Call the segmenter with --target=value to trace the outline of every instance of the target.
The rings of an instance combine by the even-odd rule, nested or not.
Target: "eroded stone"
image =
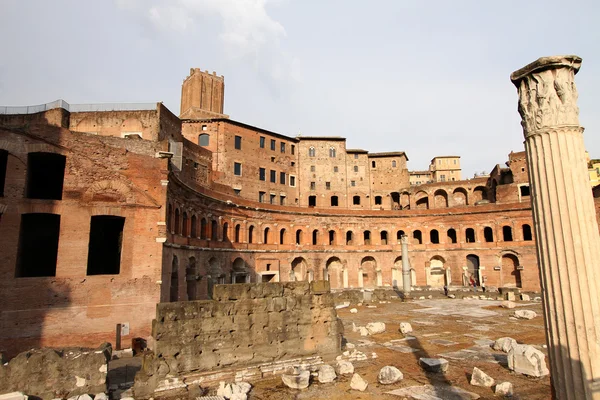
[[[397,382],[403,379],[403,373],[397,368],[393,366],[384,366],[380,371],[378,375],[378,382],[381,384],[392,384]]]

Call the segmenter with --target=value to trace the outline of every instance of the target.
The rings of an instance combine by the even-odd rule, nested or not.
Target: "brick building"
[[[193,68],[182,86],[182,107],[179,119],[160,103],[148,105],[106,105],[70,106],[63,102],[38,107],[0,108],[0,246],[0,289],[4,295],[0,307],[0,350],[10,354],[34,346],[94,345],[114,340],[116,324],[126,325],[123,340],[149,336],[156,303],[210,298],[216,283],[329,279],[333,289],[402,287],[400,237],[410,237],[409,254],[413,286],[463,286],[470,276],[486,280],[487,287],[519,287],[525,290],[540,290],[524,152],[511,153],[506,166],[495,165],[489,178],[462,180],[452,158],[435,170],[453,171],[455,179],[437,177],[430,183],[411,185],[405,152],[370,153],[366,150],[347,149],[344,137],[291,137],[235,121],[223,113],[224,79]]]

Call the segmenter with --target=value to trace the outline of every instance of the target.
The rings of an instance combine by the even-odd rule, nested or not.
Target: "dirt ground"
[[[418,385],[450,385],[478,394],[481,399],[498,399],[491,388],[472,386],[469,382],[473,367],[478,367],[499,383],[507,381],[513,384],[516,399],[551,399],[550,377],[533,378],[511,372],[507,366],[505,354],[484,346],[478,348],[475,340],[487,339],[494,340],[508,335],[521,343],[533,345],[546,353],[542,311],[540,302],[517,302],[516,309],[501,309],[499,301],[468,299],[462,299],[462,295],[470,297],[474,293],[459,293],[456,299],[444,298],[406,302],[396,299],[387,303],[373,302],[374,308],[353,304],[337,311],[344,324],[346,342],[357,345],[356,349],[369,356],[369,360],[353,362],[355,369],[369,384],[365,392],[361,392],[350,389],[350,375],[342,376],[332,383],[321,384],[313,378],[307,390],[293,390],[286,387],[279,378],[254,383],[249,400],[301,399],[393,399],[410,398],[385,393],[392,390]],[[449,361],[449,370],[444,374],[425,373],[418,364],[419,357],[444,358]],[[393,385],[382,385],[377,382],[377,373],[385,365],[396,366],[404,375],[404,379]],[[413,339],[391,343],[414,348],[417,352],[404,352],[384,346],[392,340],[399,340],[405,337],[399,330],[399,322],[411,322]],[[384,333],[362,338],[358,332],[353,332],[352,324],[363,326],[370,322],[383,322],[387,325]],[[518,320],[511,317],[518,308],[535,311],[539,316],[531,320]],[[465,349],[470,351],[455,354],[452,359],[441,354],[453,353]],[[354,314],[349,311],[356,307],[359,311]],[[466,354],[473,358],[459,359]],[[373,352],[377,354],[377,358],[370,358]],[[429,293],[414,293],[418,296]]]

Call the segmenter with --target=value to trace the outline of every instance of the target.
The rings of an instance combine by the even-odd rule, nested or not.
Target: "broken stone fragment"
[[[350,302],[345,302],[341,304],[335,306],[336,309],[340,309],[348,307],[350,304]]]
[[[549,374],[549,372],[545,362],[545,354],[529,345],[519,345],[517,344],[512,347],[508,353],[508,366],[510,370],[529,376],[539,377],[544,376]]]
[[[368,336],[369,334],[369,332],[367,328],[365,327],[358,327],[358,328],[360,332],[361,336]]]
[[[455,299],[456,296],[453,294],[449,294],[447,297],[451,299]]]
[[[424,370],[430,372],[446,372],[449,366],[448,361],[442,358],[420,358],[419,363]]]
[[[295,389],[304,389],[308,387],[310,378],[310,371],[305,370],[295,374],[282,374],[282,380],[284,384],[290,388]]]
[[[232,395],[236,395],[243,394],[245,395],[249,393],[252,387],[250,383],[244,382],[237,382],[231,384]]]
[[[318,381],[321,383],[329,383],[334,381],[337,377],[336,373],[333,367],[329,366],[331,365],[324,364],[319,367],[318,374]]]
[[[508,382],[503,382],[501,383],[496,385],[495,390],[495,394],[507,397],[512,397],[513,395],[513,387],[512,383]]]
[[[515,301],[515,294],[513,292],[509,292],[507,293],[506,294],[505,299],[509,301]]]
[[[474,367],[471,377],[470,384],[476,386],[491,387],[495,384],[495,380],[478,368]]]
[[[492,348],[497,351],[502,351],[506,353],[508,353],[513,346],[517,345],[517,343],[515,339],[508,337],[503,337],[496,340],[493,345]]]
[[[226,398],[227,400],[231,397],[233,393],[232,388],[230,384],[226,384],[226,383],[222,381],[219,383],[219,387],[217,390],[217,396],[221,396]]]
[[[512,301],[504,300],[506,301],[502,301],[501,306],[501,307],[509,309],[515,308],[516,304]]]
[[[353,364],[349,361],[341,360],[339,360],[336,365],[337,373],[341,375],[348,374],[353,374],[354,372],[354,368]]]
[[[526,294],[521,294],[521,300],[524,301],[530,301],[530,296]]]
[[[385,332],[386,327],[384,322],[373,322],[372,323],[368,323],[366,326],[367,332],[371,335],[377,334]]]
[[[393,366],[384,366],[380,371],[378,375],[378,383],[387,385],[395,383],[403,379],[403,375],[401,371],[397,368]]]
[[[350,385],[351,389],[361,391],[367,390],[366,389],[368,385],[368,382],[363,379],[359,374],[355,373],[354,374],[351,380]]]
[[[411,324],[407,322],[403,322],[401,323],[400,324],[400,330],[402,334],[407,334],[412,332],[413,330]]]
[[[353,313],[354,314],[358,312],[359,311],[355,308],[351,308],[353,309],[350,309],[350,313]]]
[[[533,312],[535,311],[527,310],[518,310],[514,312],[515,317],[522,319],[526,319],[529,320],[534,318],[537,317],[537,313]]]

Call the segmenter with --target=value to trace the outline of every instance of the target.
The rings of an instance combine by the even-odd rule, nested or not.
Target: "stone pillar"
[[[408,256],[408,238],[405,234],[401,238],[402,265],[403,287],[403,291],[405,296],[410,295],[411,285],[411,277],[409,261]]]
[[[518,90],[519,98],[518,109],[522,119],[531,188],[537,251],[544,305],[544,313],[554,399],[600,399],[600,240],[585,158],[583,129],[579,124],[576,87],[573,79],[583,61],[576,56],[543,57],[510,75]]]

